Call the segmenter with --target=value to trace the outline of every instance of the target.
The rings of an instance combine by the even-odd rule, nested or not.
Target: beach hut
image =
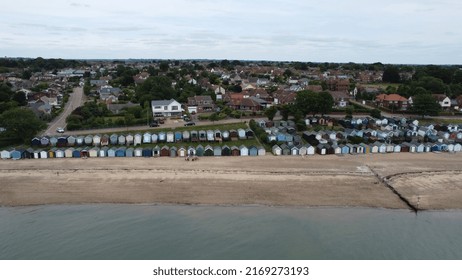
[[[221,131],[217,129],[217,130],[214,131],[214,135],[215,141],[221,142],[222,140],[222,135]]]
[[[357,154],[364,154],[365,152],[365,147],[364,143],[359,143],[361,144],[356,145],[356,150]]]
[[[170,155],[170,151],[169,147],[165,145],[165,146],[162,147],[160,151],[160,156],[163,157],[169,157]]]
[[[106,134],[102,136],[101,139],[101,146],[108,146],[109,144],[110,137]]]
[[[431,148],[431,152],[437,152],[441,151],[440,145],[436,143],[432,145]]]
[[[17,160],[21,159],[22,155],[22,151],[20,150],[12,150],[10,153],[11,159],[16,160]]]
[[[394,153],[395,151],[395,145],[390,143],[391,144],[387,144],[386,147],[386,152],[389,153]]]
[[[57,149],[55,152],[55,157],[58,158],[64,158],[65,156],[64,150],[60,149]]]
[[[102,147],[99,151],[98,156],[101,157],[107,157],[109,148],[107,147]]]
[[[164,132],[159,132],[158,135],[158,142],[162,142],[160,143],[166,142],[166,133]]]
[[[350,152],[350,147],[348,145],[342,144],[338,146],[341,148],[341,154],[349,154]]]
[[[143,136],[140,134],[136,134],[135,133],[133,142],[134,146],[141,145]]]
[[[100,146],[101,144],[101,138],[103,138],[99,135],[94,135],[93,138],[93,145],[96,146]]]
[[[394,145],[393,150],[394,153],[400,153],[402,148],[403,147],[399,144],[395,144],[397,145]]]
[[[275,144],[274,146],[273,144],[272,150],[272,154],[276,156],[278,156],[282,155],[282,151],[281,147]]]
[[[358,146],[358,153],[368,154],[369,152],[370,154],[370,145],[364,143],[360,143]],[[360,152],[360,148],[361,148],[361,152]]]
[[[142,151],[142,156],[145,157],[152,157],[152,149],[148,148],[144,148]]]
[[[290,153],[291,155],[295,156],[299,155],[299,148],[297,146],[293,146],[289,149],[291,150]]]
[[[380,143],[378,147],[378,152],[381,153],[386,153],[387,149],[387,145],[383,143]]]
[[[171,146],[173,147],[170,147],[170,157],[176,157],[177,155],[177,148],[175,146]]]
[[[72,158],[73,156],[74,148],[68,148],[63,152],[65,153],[65,157],[68,158]]]
[[[231,149],[231,156],[240,156],[240,150],[237,146],[233,146],[229,149]]]
[[[143,134],[143,141],[142,141],[144,144],[149,143],[151,143],[152,138],[151,137],[151,133],[147,132]]]
[[[125,152],[125,157],[133,157],[134,155],[134,148],[130,147],[126,149]]]
[[[175,142],[174,136],[174,132],[170,131],[168,133],[167,131],[166,137],[166,141],[167,143],[171,143]]]
[[[196,149],[194,147],[190,146],[189,146],[187,150],[187,154],[190,156],[192,156],[196,155]],[[205,153],[205,150],[204,151]]]
[[[425,143],[424,146],[425,147],[424,152],[431,152],[432,146],[434,146],[430,143]]]
[[[258,148],[257,146],[258,152],[258,156],[264,156],[266,155],[266,151],[264,147],[260,146]]]
[[[154,133],[151,135],[151,143],[157,143],[158,141],[158,134]]]
[[[43,159],[47,159],[48,157],[48,152],[45,150],[41,150],[40,153],[40,158]]]
[[[75,149],[74,149],[72,153],[72,157],[75,158],[80,158],[81,156],[81,152],[80,154],[81,149],[79,148]]]
[[[231,150],[229,146],[225,145],[221,147],[221,155],[224,156],[230,156],[231,154]]]
[[[0,153],[0,158],[3,159],[9,159],[11,158],[11,154],[10,151],[6,150],[2,150]]]
[[[52,150],[48,150],[47,155],[48,158],[55,158],[55,150],[51,149]]]
[[[349,147],[349,153],[352,154],[357,154],[357,146],[353,144],[347,144],[345,145]]]
[[[279,142],[286,142],[286,134],[282,132],[278,132],[276,135],[276,141]]]
[[[82,136],[77,136],[76,139],[76,145],[79,146],[85,145],[84,144],[84,138],[86,137]]]
[[[190,141],[190,132],[188,131],[183,131],[182,133],[182,137],[183,141]]]
[[[41,144],[40,138],[36,137],[34,137],[31,141],[31,146],[40,146]]]
[[[34,150],[33,153],[33,158],[35,159],[39,159],[40,157],[40,152],[42,151],[38,150]],[[72,156],[72,153],[71,154]]]
[[[84,141],[85,145],[92,145],[93,143],[93,135],[88,135],[84,137]]]
[[[238,138],[241,140],[247,139],[246,132],[244,129],[240,128],[237,130],[238,134]]]
[[[229,134],[231,141],[237,141],[238,139],[238,132],[235,130],[231,130],[230,129]]]
[[[174,134],[175,142],[180,142],[182,141],[182,137],[183,133],[180,131],[176,131]]]
[[[318,144],[316,149],[316,153],[321,155],[325,155],[327,154],[327,150],[324,144]]]
[[[125,145],[126,143],[126,136],[124,135],[119,135],[118,138],[118,144],[121,145]]]
[[[249,154],[249,150],[245,145],[241,145],[239,148],[240,152],[240,156],[248,156]]]
[[[75,146],[76,142],[76,137],[71,135],[72,136],[68,136],[67,139],[67,146],[71,147]]]
[[[201,142],[205,142],[207,139],[207,135],[206,131],[202,130],[199,130],[198,135],[200,143]]]
[[[115,157],[125,157],[126,155],[126,148],[124,147],[120,147],[116,149],[115,153]]]
[[[462,148],[462,145],[460,143],[456,143],[454,146],[454,152],[461,152]]]
[[[179,157],[186,157],[187,153],[187,151],[185,147],[181,146],[180,149],[179,147],[177,152]]]
[[[96,147],[94,147],[90,149],[89,152],[89,157],[91,158],[95,158],[99,156],[99,151],[100,149]]]
[[[159,157],[160,155],[160,148],[157,144],[152,150],[152,156],[155,157]]]
[[[50,146],[54,147],[57,146],[57,137],[52,136],[51,138],[50,136],[49,142]]]
[[[215,136],[213,132],[213,130],[207,130],[207,141],[211,142],[215,141]]]
[[[91,155],[89,153],[89,149],[90,148],[86,147],[80,150],[80,156],[83,158],[87,158]]]
[[[48,146],[49,144],[49,138],[44,136],[40,139],[40,145],[44,147]]]
[[[33,159],[34,157],[34,150],[31,148],[27,148],[29,149],[23,150],[21,157],[24,159]]]
[[[335,144],[331,145],[332,149],[333,147],[334,153],[335,154],[342,154],[342,149],[339,145]]]
[[[417,144],[416,147],[416,151],[417,153],[421,153],[425,152],[425,145],[421,143],[419,144]]]
[[[314,155],[316,150],[315,147],[308,144],[307,145],[307,155]]]
[[[222,131],[222,140],[225,141],[231,140],[230,139],[230,135],[229,131],[225,130],[226,131]]]
[[[254,137],[254,133],[251,129],[247,129],[245,130],[246,136],[246,138],[249,139],[253,139]]]
[[[300,145],[299,148],[299,155],[303,156],[307,155],[307,146],[304,145]]]
[[[134,136],[132,134],[128,134],[125,138],[127,147],[129,145],[133,145],[134,143]]]
[[[56,146],[59,147],[63,147],[67,146],[67,137],[61,136],[62,137],[58,137],[57,140]]]
[[[11,152],[10,150],[10,155],[12,159],[16,160],[21,159],[22,151],[20,150],[12,150]]]
[[[222,152],[222,150],[221,146],[214,146],[213,149],[214,156],[221,156]]]
[[[248,149],[248,155],[251,156],[258,156],[258,148],[255,146],[250,146]]]
[[[198,132],[194,130],[192,131],[191,131],[190,135],[190,139],[192,142],[196,142],[200,140],[199,139]]]
[[[109,139],[110,140],[110,144],[113,145],[117,145],[118,143],[118,135],[116,134],[112,134]]]
[[[447,152],[448,150],[448,145],[445,143],[441,143],[440,146],[440,150],[444,152]]]
[[[290,147],[289,149],[288,145],[284,144],[281,144],[280,146],[282,150],[282,155],[290,155]]]
[[[204,149],[204,154],[202,155],[207,156],[213,156],[214,154],[213,149],[210,145],[206,145]]]
[[[454,144],[451,143],[447,145],[447,151],[450,152],[454,152]]]
[[[107,157],[115,157],[116,155],[116,151],[118,150],[114,147],[113,147],[107,150]]]
[[[195,150],[197,156],[203,156],[204,152],[204,147],[202,145],[198,145]]]
[[[335,154],[335,150],[334,147],[333,147],[329,144],[325,144],[326,152],[326,154]]]

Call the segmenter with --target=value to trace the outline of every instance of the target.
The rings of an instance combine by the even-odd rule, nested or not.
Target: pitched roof
[[[378,96],[377,94],[376,100],[381,101],[392,101],[403,102],[407,102],[407,100],[406,98],[401,96],[397,94],[387,94],[389,95],[383,94],[379,94]]]

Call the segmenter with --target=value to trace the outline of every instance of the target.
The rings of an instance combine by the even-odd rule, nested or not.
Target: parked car
[[[65,132],[64,128],[58,127],[56,131],[59,133],[64,133]]]
[[[195,124],[195,122],[188,122],[183,125],[185,126],[194,126]]]
[[[150,127],[159,127],[159,123],[156,121],[154,121],[150,123]]]

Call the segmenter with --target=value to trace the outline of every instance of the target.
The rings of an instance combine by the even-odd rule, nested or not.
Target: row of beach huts
[[[405,152],[416,153],[439,152],[462,152],[462,145],[459,143],[452,144],[440,143],[410,143],[406,142],[399,144],[376,142],[372,144],[366,144],[362,143],[358,144],[318,144],[317,146],[305,145],[291,146],[284,144],[272,146],[272,153],[277,156],[284,155],[312,155],[316,154],[323,155],[335,154],[339,155],[352,154],[359,154],[378,153],[382,154],[387,153],[401,153]]]
[[[183,147],[169,146],[165,145],[161,147],[157,145],[152,148],[128,148],[123,146],[117,147],[86,147],[80,148],[69,147],[65,148],[37,149],[30,148],[23,150],[14,150],[10,151],[6,150],[0,151],[1,159],[35,159],[58,158],[70,158],[125,157],[177,157],[200,156],[263,156],[267,154],[263,147],[252,146],[248,147],[244,145],[238,147],[225,145],[221,146],[218,145],[214,146],[209,145],[203,146],[202,145]]]
[[[116,145],[137,146],[142,144],[155,143],[199,142],[216,142],[242,140],[255,138],[252,130],[248,129],[238,129],[229,131],[211,130],[173,131],[165,132],[161,131],[156,133],[147,132],[143,134],[140,133],[134,134],[89,135],[85,136],[68,136],[36,137],[31,140],[31,145],[34,147],[62,147],[85,146],[111,146]]]

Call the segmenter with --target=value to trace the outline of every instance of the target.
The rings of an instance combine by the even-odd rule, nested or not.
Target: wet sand
[[[409,209],[408,205],[395,193],[393,189],[418,209],[462,209],[462,154],[435,153],[421,154],[402,153],[398,154],[363,155],[295,157],[291,156],[281,157],[269,156],[259,157],[203,157],[193,163],[182,158],[111,158],[10,160],[0,161],[0,205],[9,206],[52,204],[124,203],[187,204],[295,206],[310,207],[322,206],[357,207],[371,207],[401,209]]]

